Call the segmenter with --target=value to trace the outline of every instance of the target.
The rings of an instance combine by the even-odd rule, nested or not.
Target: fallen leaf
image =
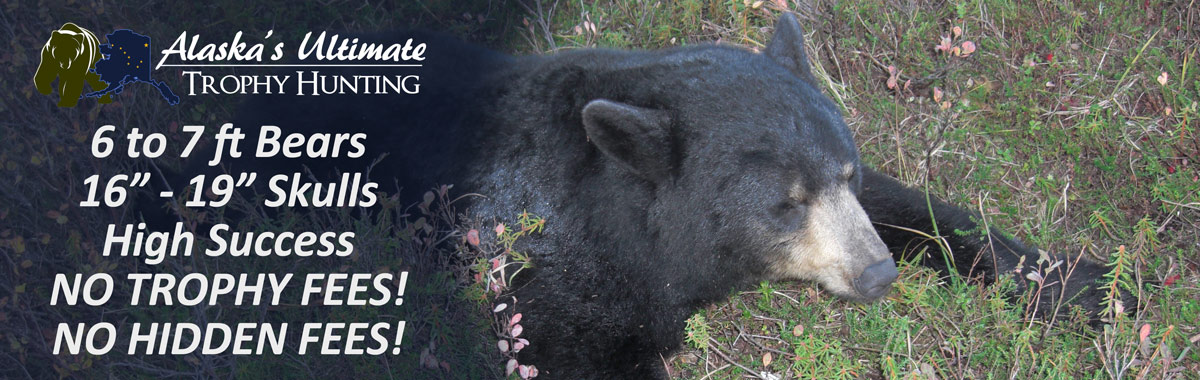
[[[494,313],[498,313],[506,309],[508,305],[505,303],[500,303],[502,304],[498,304],[494,309]]]
[[[1171,286],[1182,277],[1178,274],[1176,274],[1168,277],[1164,280],[1164,285],[1167,286]]]
[[[943,95],[943,91],[939,88],[934,86],[933,91],[933,100],[936,102],[941,102]]]
[[[797,324],[794,328],[792,332],[793,336],[800,336],[803,334],[804,330],[804,326],[801,324]]]
[[[496,235],[502,235],[505,231],[505,225],[502,223],[496,226],[494,232],[495,230]]]
[[[479,233],[478,230],[472,229],[467,232],[467,241],[470,245],[474,246],[478,246],[480,243]]]
[[[957,37],[961,36],[962,32],[962,31],[961,27],[957,26],[952,27],[952,31],[953,37],[957,38]]]
[[[763,355],[763,365],[765,366],[769,366],[772,362],[772,355],[769,351]]]
[[[1145,324],[1140,328],[1139,335],[1139,341],[1144,341],[1148,338],[1149,334],[1150,336],[1151,328],[1149,324]]]
[[[961,44],[963,55],[964,57],[969,55],[976,51],[976,45],[971,41],[965,41]]]
[[[516,324],[512,326],[512,328],[511,332],[513,337],[517,337],[523,332],[523,328],[520,324]]]
[[[1169,77],[1167,73],[1165,72],[1161,72],[1161,73],[1157,78],[1157,80],[1160,84],[1165,86],[1167,84]]]

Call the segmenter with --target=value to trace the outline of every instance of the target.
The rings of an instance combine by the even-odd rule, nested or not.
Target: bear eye
[[[799,200],[790,198],[778,203],[772,207],[771,212],[772,216],[786,228],[793,228],[801,224],[808,210],[809,204],[808,200]]]
[[[784,214],[797,212],[806,210],[809,206],[809,201],[806,199],[792,199],[788,199],[780,202],[773,208],[780,214]]]

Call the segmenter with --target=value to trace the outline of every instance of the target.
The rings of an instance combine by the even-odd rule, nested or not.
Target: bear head
[[[897,275],[894,261],[858,201],[863,171],[854,141],[835,104],[820,92],[804,51],[803,34],[793,16],[784,15],[763,55],[724,46],[679,49],[629,65],[635,69],[614,71],[625,80],[642,84],[633,88],[620,88],[604,96],[588,98],[580,113],[588,140],[614,165],[649,184],[653,195],[647,214],[661,241],[678,242],[674,247],[661,247],[665,251],[711,251],[715,262],[754,262],[762,265],[747,278],[814,280],[836,295],[858,300],[872,300],[886,294]],[[595,81],[611,83],[622,81],[601,76]]]

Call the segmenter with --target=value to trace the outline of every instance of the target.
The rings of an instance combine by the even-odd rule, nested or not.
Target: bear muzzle
[[[867,300],[872,300],[877,299],[887,294],[891,287],[891,284],[898,278],[898,272],[894,260],[890,258],[886,258],[868,266],[851,282],[856,292]]]

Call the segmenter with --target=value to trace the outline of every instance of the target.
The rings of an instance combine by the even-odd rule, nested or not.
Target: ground
[[[978,0],[929,5],[886,1],[737,1],[546,2],[506,14],[483,4],[414,6],[410,8],[287,6],[229,7],[190,5],[148,20],[141,6],[113,4],[31,7],[5,2],[0,24],[13,47],[0,54],[0,84],[10,89],[0,112],[22,116],[0,121],[0,169],[9,180],[0,184],[0,249],[6,258],[0,264],[0,321],[10,325],[2,333],[5,377],[20,377],[25,363],[50,363],[63,376],[82,376],[98,368],[122,378],[132,373],[274,375],[312,371],[325,375],[355,373],[402,377],[408,369],[383,359],[276,358],[268,361],[207,357],[177,368],[120,357],[52,357],[44,354],[43,326],[30,322],[47,313],[42,294],[30,294],[42,276],[64,268],[104,268],[115,264],[88,251],[99,225],[114,216],[100,212],[81,212],[63,197],[99,165],[79,152],[98,120],[118,120],[170,131],[180,119],[217,123],[229,116],[232,103],[196,102],[167,106],[150,86],[128,89],[114,105],[80,104],[86,112],[58,112],[52,99],[35,94],[31,80],[38,52],[17,46],[42,46],[47,32],[70,20],[101,34],[122,25],[155,37],[189,26],[221,31],[232,25],[258,29],[286,19],[293,28],[377,30],[418,22],[474,37],[506,51],[533,53],[580,47],[650,48],[717,41],[761,49],[782,6],[799,12],[825,93],[841,106],[866,162],[948,201],[980,212],[984,222],[1053,252],[1076,253],[1111,263],[1143,300],[1134,313],[1104,331],[1085,330],[1069,317],[1049,323],[1023,319],[1023,304],[1002,298],[1004,286],[984,287],[938,278],[930,271],[904,264],[893,294],[884,302],[861,304],[840,301],[808,283],[767,283],[693,316],[686,333],[693,349],[664,361],[679,378],[801,377],[944,378],[1144,378],[1189,377],[1200,371],[1200,288],[1200,187],[1196,119],[1200,90],[1195,67],[1200,9],[1189,2],[1036,3]],[[379,257],[345,265],[364,269],[397,264]],[[416,235],[430,224],[400,229]],[[372,241],[382,248],[396,242]]]

